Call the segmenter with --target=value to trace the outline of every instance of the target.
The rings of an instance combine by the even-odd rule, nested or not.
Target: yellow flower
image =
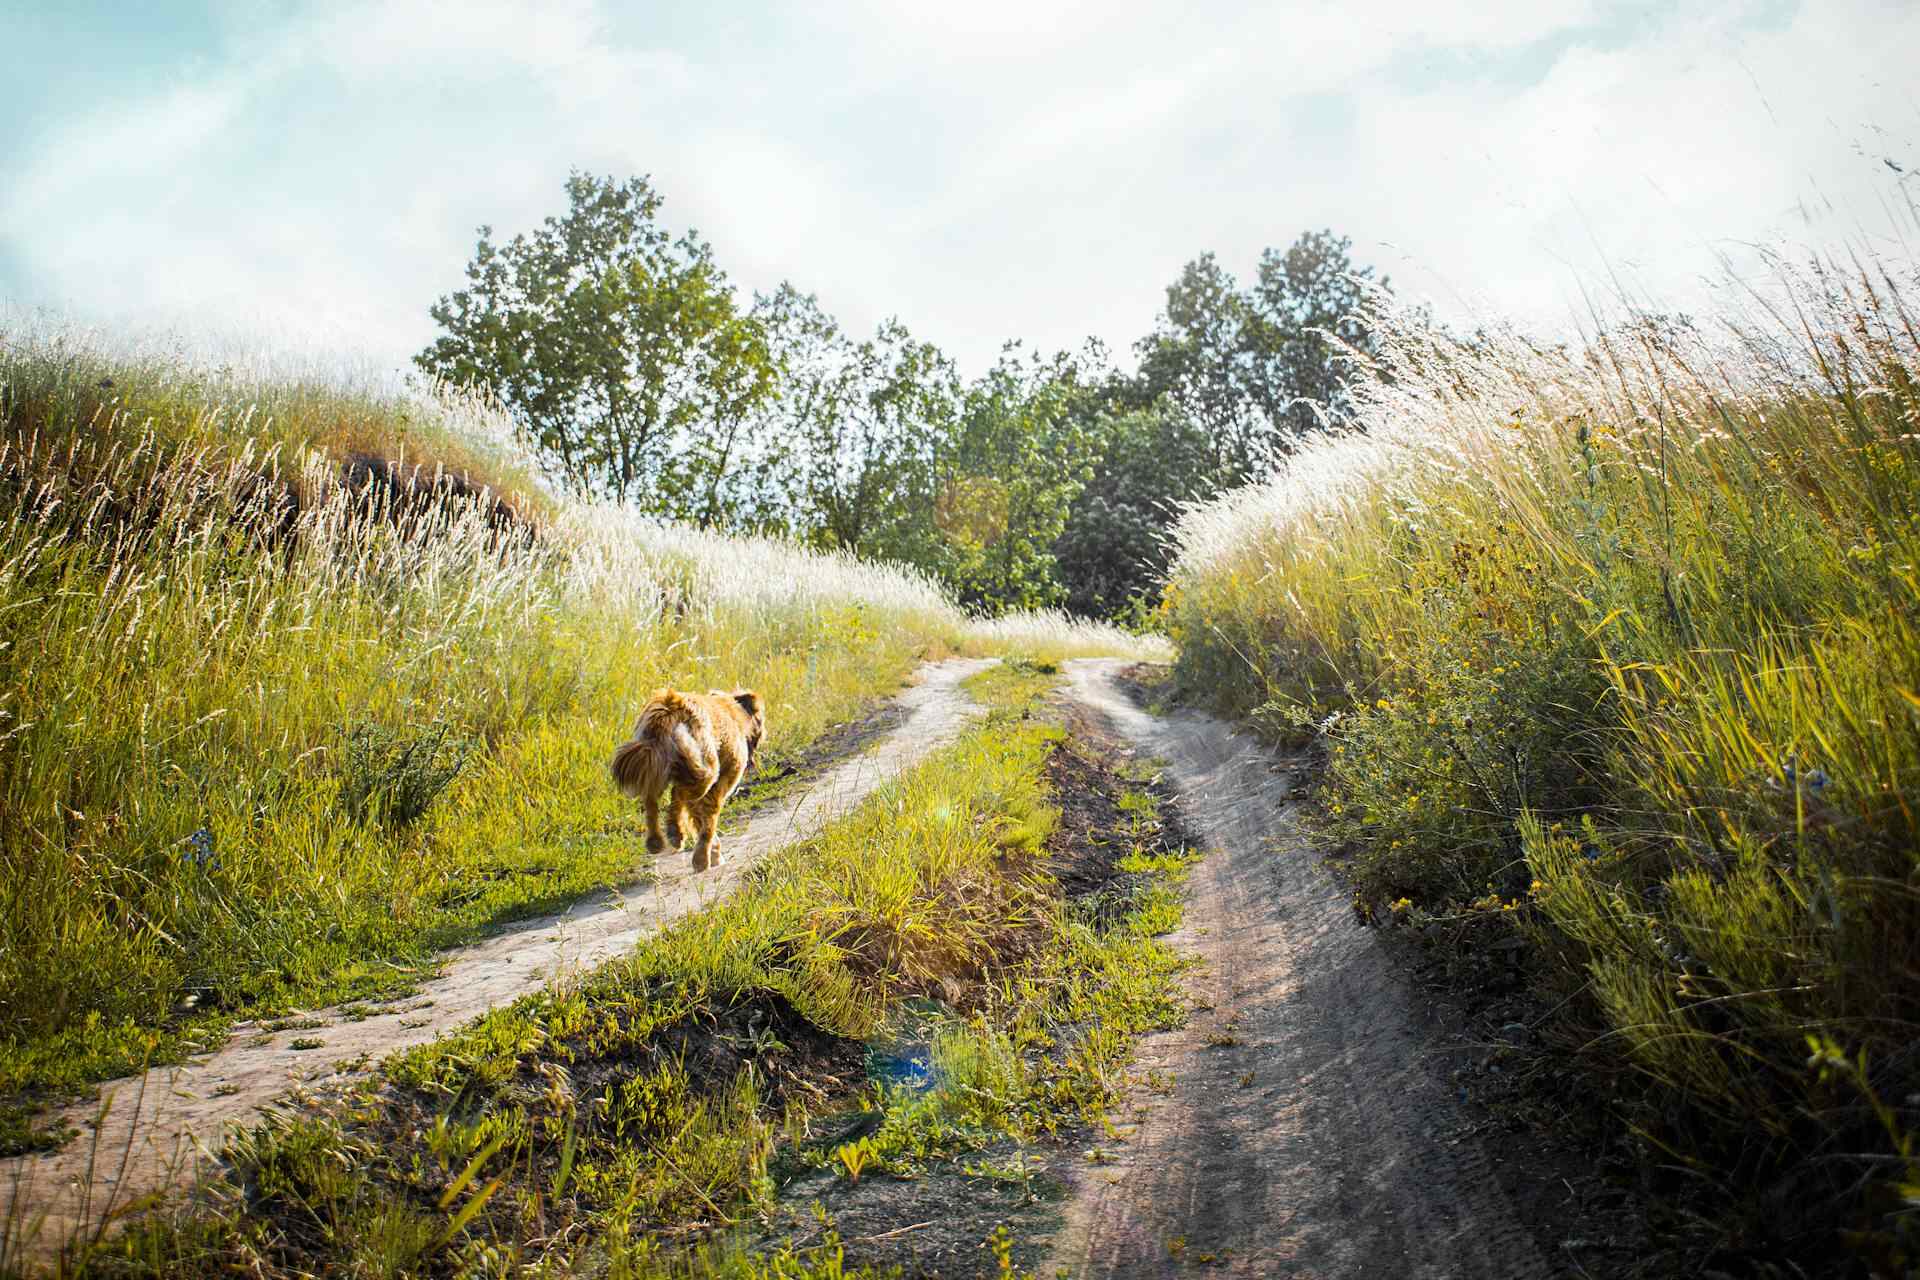
[[[1376,701],[1376,708],[1382,710],[1391,710],[1391,705],[1388,700],[1381,698]]]

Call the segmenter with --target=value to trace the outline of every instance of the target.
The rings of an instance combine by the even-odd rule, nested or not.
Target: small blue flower
[[[1787,787],[1803,787],[1816,795],[1830,785],[1831,780],[1824,770],[1817,768],[1808,771],[1804,774],[1799,773],[1793,764],[1789,763],[1782,766],[1782,780]]]
[[[1589,862],[1597,861],[1601,855],[1602,851],[1596,844],[1588,843],[1582,846],[1580,852],[1583,858]]]
[[[209,828],[203,827],[189,835],[183,843],[187,846],[182,853],[182,861],[189,865],[210,871],[219,868],[220,862],[215,850],[213,834]]]

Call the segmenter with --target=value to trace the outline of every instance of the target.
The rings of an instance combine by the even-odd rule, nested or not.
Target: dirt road
[[[555,916],[526,922],[447,957],[439,976],[422,984],[417,994],[356,1021],[327,1010],[276,1033],[243,1024],[222,1048],[195,1060],[101,1086],[111,1108],[96,1129],[97,1104],[73,1108],[60,1119],[82,1133],[59,1152],[0,1161],[0,1221],[31,1232],[30,1252],[42,1255],[139,1197],[189,1179],[232,1124],[244,1124],[295,1088],[354,1075],[393,1051],[424,1042],[493,1008],[621,953],[663,926],[727,894],[766,853],[811,833],[854,807],[883,782],[953,738],[981,709],[958,685],[993,660],[954,660],[925,666],[897,701],[906,718],[870,752],[848,759],[781,804],[752,815],[742,830],[723,840],[724,862],[714,871],[694,876],[684,855],[660,860],[657,880],[610,904],[601,896]]]
[[[1205,962],[1190,991],[1201,1007],[1185,1029],[1146,1040],[1138,1067],[1161,1085],[1139,1092],[1145,1117],[1108,1162],[1076,1167],[1074,1197],[1041,1276],[1142,1277],[1208,1273],[1240,1276],[1505,1278],[1552,1275],[1500,1188],[1493,1169],[1500,1155],[1459,1134],[1463,1119],[1446,1085],[1426,1062],[1419,1012],[1376,937],[1356,924],[1349,897],[1299,835],[1289,800],[1294,778],[1284,761],[1209,717],[1186,711],[1159,718],[1135,708],[1114,683],[1121,661],[1070,662],[1071,691],[1143,751],[1163,761],[1206,856],[1194,871],[1185,925],[1173,941]]]

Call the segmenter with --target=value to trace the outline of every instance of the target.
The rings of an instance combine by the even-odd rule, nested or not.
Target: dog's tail
[[[624,795],[638,799],[650,795],[658,795],[667,785],[672,761],[670,751],[661,751],[665,743],[636,736],[617,748],[610,763],[610,770],[614,781]]]
[[[642,713],[632,738],[617,749],[609,765],[613,779],[623,793],[636,799],[659,794],[671,783],[689,784],[704,793],[718,775],[718,761],[711,752],[703,750],[688,721],[695,710],[676,693],[664,689],[654,696]]]

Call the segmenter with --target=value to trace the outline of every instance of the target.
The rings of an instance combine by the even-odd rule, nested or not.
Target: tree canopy
[[[1100,349],[1044,356],[1010,342],[996,365],[969,383],[939,348],[889,318],[864,337],[846,333],[812,294],[786,283],[742,306],[709,245],[692,229],[676,234],[660,224],[661,198],[644,176],[623,182],[576,172],[566,181],[567,210],[502,243],[484,226],[461,288],[431,306],[442,333],[415,360],[426,374],[491,387],[557,483],[667,517],[776,533],[863,556],[912,562],[941,578],[964,602],[986,611],[1061,603],[1080,613],[1140,618],[1166,566],[1166,535],[1180,505],[1260,475],[1301,438],[1347,413],[1352,353],[1371,351],[1360,313],[1374,273],[1352,262],[1350,241],[1320,230],[1260,256],[1253,282],[1244,286],[1209,252],[1192,259],[1170,285],[1154,329],[1136,344],[1137,369],[1115,372]]]
[[[575,172],[565,185],[570,208],[535,231],[496,245],[491,228],[483,226],[464,288],[442,298],[430,310],[444,333],[415,359],[422,371],[455,381],[490,385],[561,482],[577,490],[608,495],[668,515],[714,523],[722,518],[721,484],[740,447],[740,428],[755,407],[772,394],[774,369],[760,322],[741,312],[709,245],[691,230],[676,238],[655,221],[662,201],[644,176],[622,183]]]

